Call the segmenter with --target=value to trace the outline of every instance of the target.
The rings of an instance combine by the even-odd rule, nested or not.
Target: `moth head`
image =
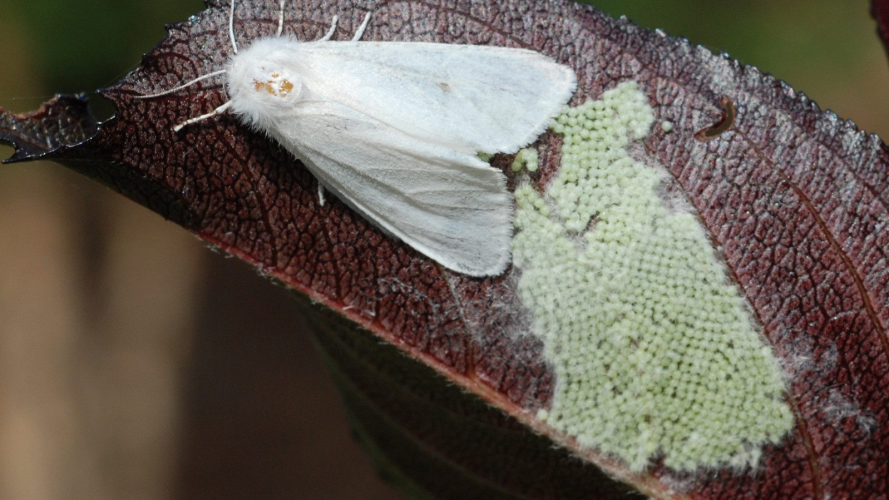
[[[287,49],[288,39],[270,38],[260,40],[231,58],[226,87],[232,103],[232,110],[237,114],[245,116],[253,123],[262,126],[266,121],[287,113],[300,98],[304,89],[301,77],[291,69],[292,63],[292,56]]]

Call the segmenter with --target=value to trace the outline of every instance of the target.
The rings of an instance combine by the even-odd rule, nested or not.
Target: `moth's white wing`
[[[294,53],[285,63],[302,77],[306,88],[314,98],[339,102],[411,136],[464,152],[511,153],[532,142],[545,130],[550,120],[570,98],[576,88],[576,76],[573,70],[534,51],[504,47],[398,42],[310,42],[290,44]]]
[[[297,104],[292,119],[278,121],[278,125],[269,130],[287,149],[300,158],[325,187],[370,221],[450,269],[473,276],[499,275],[509,262],[512,231],[512,201],[506,189],[504,175],[474,155],[452,150],[440,145],[422,141],[338,103],[316,101]]]

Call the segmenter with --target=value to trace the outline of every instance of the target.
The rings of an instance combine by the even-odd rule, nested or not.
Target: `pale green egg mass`
[[[516,189],[514,260],[520,271],[519,289],[533,319],[533,331],[544,341],[546,358],[554,368],[557,380],[551,407],[537,416],[576,440],[578,444],[623,459],[633,471],[642,471],[658,456],[673,470],[688,471],[705,468],[756,466],[764,444],[778,442],[795,425],[792,413],[784,398],[785,384],[777,358],[763,340],[737,286],[732,283],[695,215],[666,204],[660,189],[665,171],[648,158],[644,163],[629,154],[631,143],[645,138],[654,122],[653,110],[635,82],[625,83],[578,107],[567,108],[556,118],[553,129],[564,137],[561,165],[543,194],[526,182]],[[529,162],[528,169],[536,168],[536,154],[522,153],[518,162]]]

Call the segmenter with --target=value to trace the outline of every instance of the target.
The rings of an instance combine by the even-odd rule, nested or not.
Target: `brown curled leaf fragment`
[[[711,126],[700,130],[695,134],[695,138],[701,141],[707,141],[715,139],[720,135],[730,130],[734,124],[736,114],[736,110],[733,102],[728,96],[724,96],[720,99],[720,103],[723,109],[722,116],[718,122]]]
[[[704,136],[710,139],[730,129],[716,149],[687,134],[648,134],[633,154],[662,167],[664,191],[690,209],[760,326],[764,346],[781,359],[794,426],[782,439],[762,448],[758,466],[675,472],[658,460],[642,471],[554,430],[538,416],[551,407],[558,381],[518,288],[522,270],[511,268],[496,278],[474,279],[449,272],[376,229],[335,198],[320,206],[316,182],[302,164],[273,141],[225,115],[173,133],[172,126],[220,106],[227,99],[220,83],[206,81],[183,93],[149,101],[134,98],[223,68],[230,54],[228,1],[216,0],[189,22],[170,26],[169,35],[124,80],[102,92],[117,106],[117,116],[93,129],[88,119],[72,118],[73,128],[56,126],[59,116],[83,117],[76,102],[59,103],[53,113],[18,116],[0,111],[0,136],[17,144],[16,161],[49,158],[95,179],[188,229],[204,240],[244,260],[301,296],[317,340],[344,394],[358,434],[390,472],[431,498],[540,499],[592,499],[637,497],[712,499],[879,498],[889,496],[889,336],[889,151],[878,137],[866,135],[767,74],[679,39],[651,32],[566,0],[368,1],[359,8],[347,1],[288,1],[285,33],[307,41],[322,37],[337,14],[344,33],[353,33],[369,9],[374,15],[363,40],[505,45],[536,50],[574,68],[580,81],[573,105],[597,99],[626,81],[636,82],[656,120],[684,124],[711,111],[717,96],[725,96],[725,118]],[[276,33],[279,0],[239,1],[235,26],[241,44]],[[537,189],[559,169],[563,142],[554,134],[541,139]],[[651,319],[667,329],[682,324],[659,316]],[[602,354],[594,347],[577,355],[592,358]],[[701,374],[701,391],[713,379]],[[507,168],[509,163],[495,157],[491,163]],[[678,358],[676,366],[695,367]]]

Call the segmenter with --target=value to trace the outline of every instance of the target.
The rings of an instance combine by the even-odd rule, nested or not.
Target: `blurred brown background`
[[[338,397],[285,290],[258,277],[249,267],[210,250],[186,232],[100,186],[50,163],[0,166],[0,499],[350,499],[397,499],[403,497],[377,479],[365,455],[351,437]],[[780,77],[868,131],[889,135],[889,67],[868,16],[868,0],[802,0],[726,2],[719,0],[593,0],[608,11],[721,50]],[[17,111],[35,109],[55,92],[76,92],[108,85],[137,65],[140,57],[164,36],[163,23],[183,20],[203,7],[199,0],[152,2],[132,0],[4,0],[0,13],[0,106]],[[0,157],[8,157],[12,149],[0,145]],[[110,115],[108,105],[99,104],[100,114]]]

